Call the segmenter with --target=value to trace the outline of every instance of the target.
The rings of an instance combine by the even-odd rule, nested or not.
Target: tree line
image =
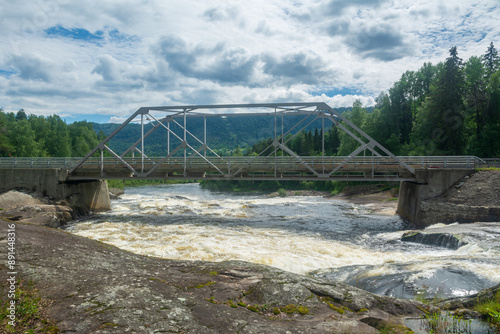
[[[104,138],[104,134],[95,132],[91,123],[85,121],[81,121],[68,124],[57,115],[48,116],[26,115],[25,111],[21,109],[16,113],[10,112],[6,113],[0,108],[0,156],[7,157],[80,157],[84,156]]]
[[[396,155],[473,155],[485,158],[500,157],[500,63],[498,54],[492,42],[483,56],[471,56],[466,62],[460,58],[456,47],[452,47],[446,60],[436,65],[426,63],[417,71],[406,71],[396,83],[386,92],[379,93],[374,109],[365,109],[359,100],[354,103],[352,109],[342,113],[350,121]],[[323,150],[323,137],[322,130],[315,129],[286,138],[288,148],[300,155],[320,155]],[[334,126],[325,131],[325,154],[344,156],[354,151],[360,144],[345,132]],[[246,154],[270,154],[275,148],[264,150],[273,143],[274,138],[255,143]]]

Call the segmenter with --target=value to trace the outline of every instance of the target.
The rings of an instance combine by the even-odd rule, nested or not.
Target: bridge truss
[[[141,107],[122,124],[69,170],[69,179],[121,178],[158,179],[166,178],[179,179],[250,180],[386,180],[414,180],[415,169],[410,162],[396,156],[339,113],[325,103],[285,103],[206,105]],[[207,119],[215,117],[247,117],[249,116],[268,116],[274,123],[274,137],[271,144],[256,156],[242,157],[222,157],[206,142],[210,131],[207,127]],[[321,120],[321,137],[322,145],[321,156],[309,157],[299,156],[286,145],[312,124]],[[335,126],[349,135],[360,145],[347,156],[342,157],[326,156],[325,151],[325,128],[329,125]],[[141,134],[135,143],[122,152],[116,152],[107,145],[114,138],[131,122],[140,122]],[[148,157],[146,141],[149,136],[156,131],[165,131],[164,155],[159,157]],[[194,118],[203,119],[203,136],[197,136],[188,130],[188,125]],[[285,126],[285,118],[294,115],[298,121],[294,124]],[[146,121],[152,125],[146,133],[145,128]],[[111,157],[105,157],[107,151]]]

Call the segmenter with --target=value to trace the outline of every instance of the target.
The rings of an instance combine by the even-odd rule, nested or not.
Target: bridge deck
[[[413,181],[416,177],[389,157],[364,156],[348,157],[326,156],[300,157],[300,161],[294,157],[286,156],[254,157],[250,156],[240,157],[194,157],[149,158],[145,159],[128,157],[124,158],[106,157],[101,159],[94,157],[87,160],[68,176],[68,180],[103,179],[195,179],[224,180],[232,179],[245,180],[321,180],[384,181]],[[402,161],[416,169],[439,168],[472,169],[482,166],[487,163],[476,157],[466,156],[450,157],[397,157]],[[70,169],[79,162],[82,158],[0,158],[0,168],[59,168]]]

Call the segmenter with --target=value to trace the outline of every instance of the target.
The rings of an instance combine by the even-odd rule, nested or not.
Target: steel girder
[[[258,154],[254,159],[261,157],[269,150],[272,152],[266,156],[272,161],[274,156],[274,177],[278,179],[280,173],[277,161],[278,154],[291,156],[298,165],[302,166],[311,173],[307,179],[315,178],[319,180],[332,179],[335,174],[350,162],[357,155],[367,150],[374,156],[380,157],[384,154],[402,169],[414,175],[415,170],[376,141],[341,114],[323,102],[309,102],[307,103],[274,103],[252,104],[200,105],[145,107],[140,108],[106,138],[102,141],[70,170],[70,175],[78,171],[85,162],[96,153],[100,151],[101,171],[101,177],[105,177],[104,160],[103,152],[108,151],[121,164],[130,170],[132,176],[139,178],[149,178],[163,164],[181,150],[183,154],[183,173],[186,178],[189,172],[187,155],[188,151],[204,160],[210,168],[211,172],[225,179],[232,179],[247,171],[252,171],[253,158],[245,166],[241,166],[235,171],[231,171],[231,165],[226,169],[219,168],[213,159],[222,159],[207,143],[207,118],[218,117],[274,116],[274,139],[271,145]],[[354,139],[360,146],[331,169],[327,170],[324,164],[319,170],[289,148],[286,144],[319,118],[322,122],[322,156],[325,157],[325,121],[329,121]],[[107,144],[121,131],[138,117],[140,117],[141,135],[133,145],[120,154],[113,151]],[[167,154],[159,161],[150,159],[145,152],[145,139],[159,129],[164,129],[167,133]],[[194,118],[204,118],[203,139],[198,138],[187,129],[188,120]],[[139,152],[141,161],[140,168],[131,166],[124,158],[127,154]],[[291,115],[305,116],[288,130],[284,129],[284,117]],[[237,112],[242,109],[272,109],[272,112]],[[192,138],[202,146],[198,149],[193,148],[188,142],[188,138]],[[152,127],[148,132],[144,132],[144,118],[148,119]],[[171,151],[171,136],[180,143]],[[171,125],[176,125],[182,132],[181,136],[171,129]],[[155,116],[151,113],[163,113],[162,117]],[[219,112],[224,109],[230,112]],[[211,155],[209,160],[206,154]],[[371,174],[374,175],[374,167]]]

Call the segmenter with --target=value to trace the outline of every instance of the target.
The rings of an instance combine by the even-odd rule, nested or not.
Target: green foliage
[[[278,195],[281,197],[286,197],[287,193],[287,191],[285,189],[281,188],[279,189],[278,190]]]
[[[13,152],[14,148],[12,144],[11,145],[10,140],[8,136],[8,131],[7,124],[8,120],[2,109],[0,109],[0,157],[3,156],[8,156],[10,152]]]
[[[446,313],[441,313],[437,312],[439,313],[427,314],[422,317],[422,327],[427,333],[436,334],[468,334],[472,333],[472,320],[467,320],[460,316],[454,315],[448,312]]]
[[[64,122],[59,116],[55,115],[46,117],[42,116],[32,115],[26,116],[25,110],[21,110],[15,115],[12,113],[5,113],[0,108],[0,156],[29,157],[80,157],[84,156],[99,143],[99,139],[91,124],[85,121],[73,123],[69,125]]]
[[[9,141],[13,145],[14,149],[13,155],[16,156],[26,157],[30,157],[45,156],[45,152],[43,149],[45,143],[36,141],[36,132],[32,129],[31,124],[26,118],[21,120],[17,121],[10,126]]]
[[[482,314],[485,319],[491,324],[495,326],[500,330],[500,290],[498,290],[493,299],[484,301],[476,305],[475,310]]]
[[[58,333],[59,329],[45,316],[45,310],[50,304],[49,300],[42,299],[39,295],[38,291],[34,286],[32,281],[18,280],[16,282],[15,303],[16,311],[15,328],[7,324],[10,321],[8,307],[10,304],[10,300],[6,298],[6,294],[0,298],[0,323],[4,329],[4,333]]]

